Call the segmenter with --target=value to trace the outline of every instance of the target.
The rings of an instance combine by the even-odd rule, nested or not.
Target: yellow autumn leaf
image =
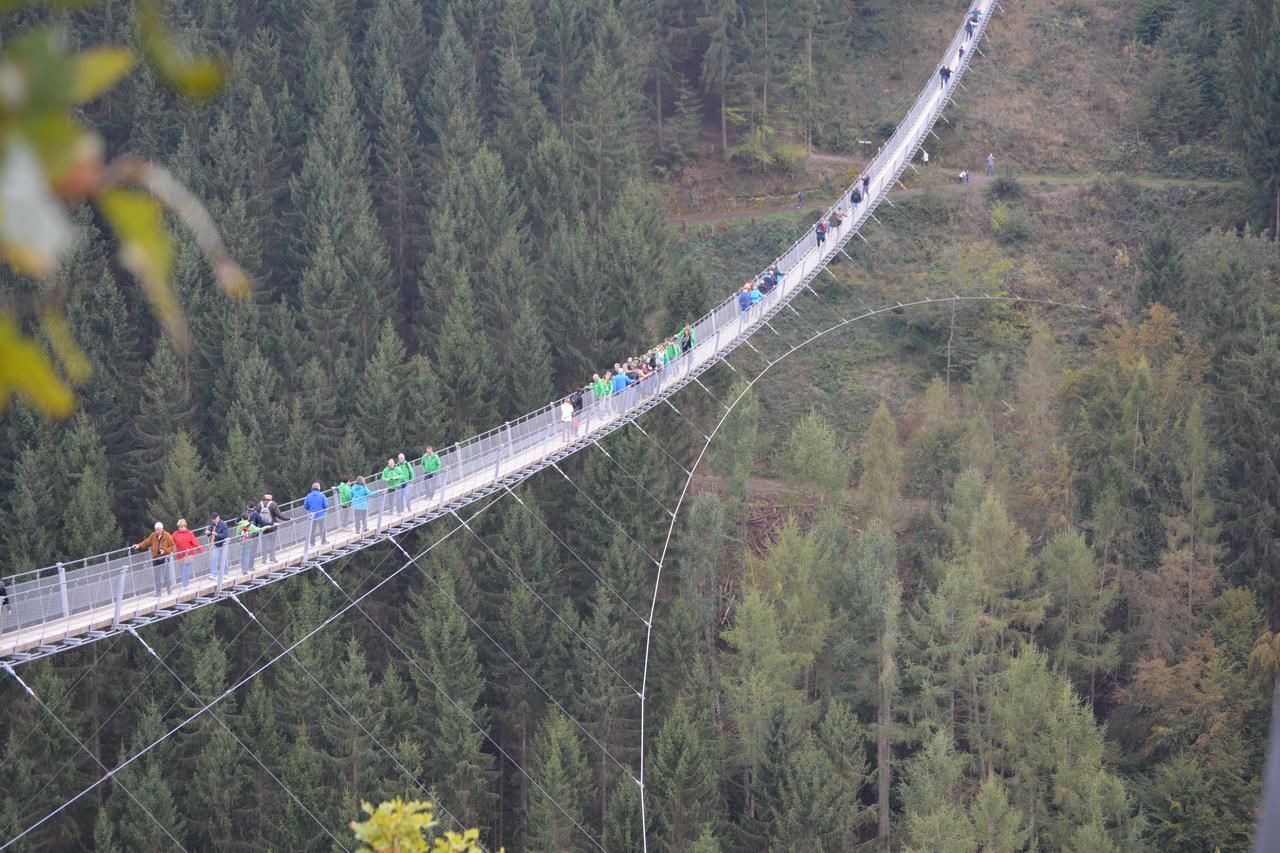
[[[100,47],[80,53],[72,61],[73,80],[70,95],[73,103],[82,104],[92,100],[115,84],[134,67],[135,61],[133,54],[128,49],[117,47]]]
[[[165,26],[159,6],[154,2],[141,2],[139,8],[139,33],[143,48],[162,81],[186,97],[196,100],[206,99],[217,93],[222,87],[228,72],[227,64],[221,60],[207,57],[191,57],[176,47]]]
[[[156,199],[145,193],[128,189],[114,188],[97,195],[97,203],[120,243],[119,257],[123,266],[137,278],[163,329],[177,347],[184,352],[190,343],[184,316],[170,287],[174,256],[171,240],[163,218],[163,207]]]
[[[16,393],[35,409],[53,417],[67,417],[75,410],[75,399],[70,389],[57,373],[46,354],[34,341],[22,334],[13,316],[8,313],[0,313],[0,413],[7,409],[10,397]]]

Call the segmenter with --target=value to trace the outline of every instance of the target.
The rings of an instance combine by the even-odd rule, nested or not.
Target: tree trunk
[[[655,78],[655,103],[657,123],[657,140],[659,149],[665,148],[664,123],[662,87],[662,77],[660,72]]]
[[[878,804],[879,816],[878,837],[882,850],[889,851],[891,771],[891,743],[889,733],[891,710],[889,694],[884,681],[884,661],[882,660],[878,676],[879,698],[877,744]]]

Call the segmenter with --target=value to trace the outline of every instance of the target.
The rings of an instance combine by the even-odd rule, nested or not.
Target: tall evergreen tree
[[[560,850],[571,851],[587,849],[590,844],[579,827],[585,827],[586,794],[590,786],[590,774],[576,730],[563,714],[552,711],[540,726],[534,745],[534,758],[532,774],[542,789],[531,795],[528,823],[528,845],[530,849]]]

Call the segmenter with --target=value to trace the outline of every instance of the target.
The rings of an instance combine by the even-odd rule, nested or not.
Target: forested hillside
[[[350,847],[361,800],[433,797],[491,849],[636,851],[645,831],[654,850],[1248,850],[1280,647],[1280,359],[1275,222],[1280,169],[1280,5],[1273,0],[1008,0],[923,173],[775,331],[661,411],[500,500],[332,625],[325,619],[405,563],[389,546],[347,557],[329,580],[309,574],[149,629],[117,637],[20,668],[21,675],[85,748],[7,677],[0,712],[0,844],[156,741],[160,742],[21,841],[21,849],[159,850],[188,849],[300,850]],[[2,273],[0,300],[66,292],[68,320],[93,365],[75,418],[52,422],[15,402],[0,422],[0,574],[134,543],[156,520],[204,522],[270,490],[282,498],[487,429],[544,404],[701,314],[812,224],[807,214],[676,231],[667,221],[669,200],[830,191],[893,126],[967,7],[954,1],[510,0],[451,4],[401,0],[169,0],[165,14],[188,49],[226,55],[233,71],[224,94],[202,106],[173,97],[145,66],[85,113],[110,147],[163,161],[206,202],[256,289],[245,304],[226,299],[181,231],[174,284],[193,332],[189,353],[172,348],[93,215],[81,216],[84,240],[49,284]],[[655,567],[688,466],[747,379],[796,341],[867,306],[955,293],[1018,293],[1098,310],[984,304],[930,307],[854,324],[782,361],[736,405],[715,438],[680,514],[658,594],[645,726],[647,826],[639,815],[640,681]],[[28,8],[7,19],[9,32],[52,22],[73,46],[135,41],[133,2],[112,0],[75,9]],[[963,188],[953,178],[996,151],[996,179]],[[447,519],[403,539],[415,555],[454,528]],[[213,711],[170,729],[235,685]],[[293,653],[239,684],[312,630]]]

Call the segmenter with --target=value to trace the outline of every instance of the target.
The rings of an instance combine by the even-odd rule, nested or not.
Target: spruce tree
[[[617,65],[597,48],[591,52],[571,128],[576,148],[582,161],[589,188],[589,197],[597,229],[601,226],[614,198],[634,173],[638,163],[633,95]]]
[[[382,328],[374,351],[368,362],[354,401],[355,424],[361,444],[380,456],[395,455],[402,443],[407,400],[404,381],[405,361],[404,347],[391,322],[387,321]]]
[[[859,483],[863,505],[868,518],[890,522],[899,493],[902,468],[902,452],[898,444],[895,423],[886,405],[882,401],[871,421],[867,434],[862,455],[862,473]]]
[[[149,516],[165,522],[167,528],[173,530],[177,518],[186,517],[192,529],[202,525],[209,517],[213,495],[212,481],[204,461],[201,457],[185,431],[178,431],[175,436],[172,449],[165,464],[163,476],[154,485],[157,494],[149,506]]]
[[[1183,263],[1182,236],[1171,219],[1165,219],[1146,239],[1139,262],[1140,274],[1136,285],[1134,298],[1136,306],[1140,311],[1145,311],[1151,304],[1158,303],[1173,307],[1181,305],[1185,299],[1186,274]]]
[[[528,821],[528,849],[577,851],[588,849],[590,843],[578,827],[585,826],[586,794],[590,787],[590,773],[576,729],[562,713],[552,711],[540,726],[534,745],[534,759],[531,774],[542,789],[531,794]]]
[[[214,501],[213,510],[220,512],[227,521],[237,516],[246,503],[264,492],[266,485],[259,456],[249,438],[238,424],[233,424],[229,432],[226,447],[217,458],[218,470],[214,478],[212,493]]]
[[[114,513],[117,503],[112,498],[108,482],[106,455],[96,430],[83,413],[75,419],[72,429],[68,432],[61,456],[63,469],[69,489],[61,506],[63,525],[59,555],[66,559],[101,553],[121,546],[122,538]]]
[[[482,329],[474,304],[470,282],[456,271],[447,270],[442,277],[449,282],[448,305],[440,334],[438,366],[456,436],[487,428],[495,422],[501,378],[489,339]]]
[[[682,703],[678,703],[664,719],[656,739],[647,787],[655,820],[654,838],[666,849],[686,850],[708,829],[715,830],[719,819],[719,798],[718,769],[712,749],[713,733],[699,724]]]
[[[425,205],[422,193],[425,152],[417,131],[417,121],[409,102],[400,75],[392,71],[381,92],[375,141],[376,163],[374,178],[378,215],[384,239],[389,251],[390,283],[398,294],[411,294],[413,278],[419,266]]]
[[[155,488],[161,473],[166,467],[179,431],[191,430],[194,411],[190,390],[171,347],[162,342],[157,348],[143,381],[143,394],[134,418],[134,427],[138,448],[130,460],[131,478],[131,489],[137,492]]]
[[[641,826],[639,796],[639,789],[632,778],[621,778],[616,781],[613,789],[609,796],[608,810],[604,825],[602,843],[607,850],[623,853],[640,853],[643,849],[642,833],[648,833],[649,827]]]

